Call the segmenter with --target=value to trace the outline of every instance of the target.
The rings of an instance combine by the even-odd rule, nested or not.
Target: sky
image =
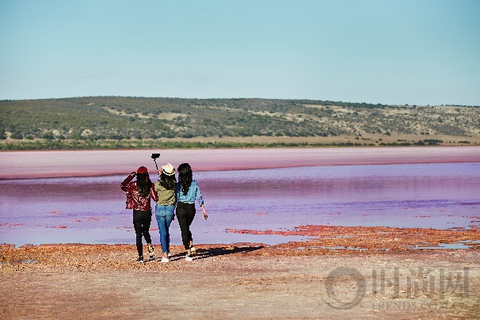
[[[0,98],[13,100],[94,96],[172,97],[193,98],[256,98],[303,99],[394,104],[439,105],[443,104],[480,105],[480,1],[474,0],[235,0],[150,0],[129,1],[115,0],[0,0]]]

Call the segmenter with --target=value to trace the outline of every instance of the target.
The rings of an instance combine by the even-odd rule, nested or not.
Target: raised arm
[[[122,190],[126,192],[128,189],[128,185],[131,180],[135,177],[136,173],[134,172],[133,172],[121,183],[120,187]]]

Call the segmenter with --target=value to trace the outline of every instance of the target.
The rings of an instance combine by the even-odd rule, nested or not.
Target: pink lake
[[[126,175],[141,165],[145,165],[154,173],[155,165],[150,157],[151,152],[160,152],[159,166],[169,161],[177,167],[181,162],[189,162],[194,170],[194,177],[200,184],[210,218],[207,222],[197,216],[193,224],[193,235],[197,243],[259,242],[273,244],[302,239],[298,237],[248,235],[227,233],[225,229],[285,230],[303,224],[357,226],[384,226],[456,229],[478,227],[480,222],[480,147],[425,147],[421,148],[323,148],[301,149],[223,149],[107,151],[0,152],[0,242],[18,245],[48,243],[135,243],[130,210],[124,209],[124,194],[118,186]],[[171,227],[173,245],[181,243],[178,225],[175,220]],[[155,243],[159,243],[158,230],[151,231]],[[151,228],[156,228],[155,217]]]

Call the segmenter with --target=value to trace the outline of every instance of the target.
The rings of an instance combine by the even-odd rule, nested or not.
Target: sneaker
[[[143,260],[143,256],[139,256],[137,260],[138,263],[143,263],[144,261]]]
[[[154,255],[154,246],[153,248],[152,244],[148,244],[147,246],[150,258],[151,259],[153,259]]]
[[[186,262],[187,261],[193,261],[193,258],[191,256],[187,255],[185,257]]]
[[[193,245],[190,249],[190,252],[192,256],[195,256],[197,252],[196,251],[195,247]]]
[[[164,257],[162,257],[161,262],[164,263],[168,263],[170,260],[168,258]]]

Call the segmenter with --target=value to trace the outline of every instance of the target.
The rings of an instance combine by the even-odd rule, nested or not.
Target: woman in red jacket
[[[143,263],[143,251],[142,236],[144,237],[147,243],[150,259],[153,259],[154,253],[154,249],[152,245],[149,230],[151,222],[151,210],[150,199],[157,200],[157,194],[154,189],[154,185],[150,180],[147,168],[143,166],[138,168],[137,173],[133,172],[121,183],[121,189],[127,193],[126,209],[133,209],[133,222],[136,235],[136,245],[139,256],[137,260],[138,262]],[[131,181],[135,176],[137,177],[136,181]]]

